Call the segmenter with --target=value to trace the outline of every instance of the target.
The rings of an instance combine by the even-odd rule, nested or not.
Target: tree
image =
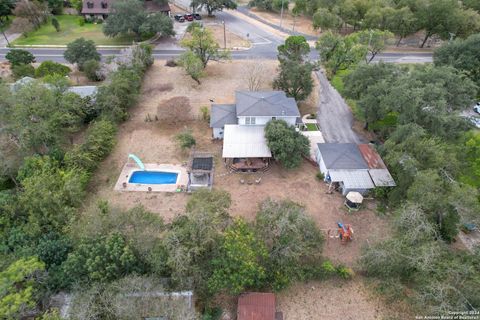
[[[237,5],[236,1],[232,0],[191,0],[191,4],[190,5],[191,7],[197,9],[195,10],[200,10],[204,8],[206,9],[209,16],[213,16],[214,11],[221,11],[224,9],[236,9]]]
[[[214,38],[212,32],[208,29],[202,27],[196,24],[192,24],[187,30],[189,33],[189,37],[185,37],[180,43],[182,47],[190,51],[197,57],[201,60],[204,69],[210,60],[216,60],[216,61],[229,58],[229,51],[220,51],[220,47]]]
[[[199,79],[205,75],[203,62],[194,52],[190,51],[185,51],[187,52],[182,53],[179,59],[179,63],[185,70],[188,75],[200,85],[201,83]]]
[[[76,248],[69,254],[67,259],[62,266],[65,273],[71,282],[78,281],[108,282],[122,277],[133,272],[140,271],[139,266],[139,260],[129,244],[122,235],[115,233],[110,234],[88,239],[82,239]]]
[[[192,134],[190,130],[184,130],[186,131],[180,133],[175,136],[175,140],[176,140],[182,150],[183,151],[184,151],[193,147],[197,144],[196,143],[195,139]]]
[[[419,23],[415,15],[408,6],[406,6],[390,12],[389,13],[386,18],[386,29],[392,32],[399,37],[396,45],[399,46],[402,39],[409,35],[414,33],[419,30]]]
[[[257,62],[251,64],[246,68],[245,72],[245,78],[248,84],[248,90],[251,91],[259,91],[265,79],[266,68],[264,64],[260,62],[261,63]]]
[[[313,18],[313,27],[316,29],[320,28],[323,31],[333,29],[338,29],[342,26],[343,22],[341,18],[337,15],[329,10],[325,8],[320,8],[314,13]]]
[[[103,27],[104,34],[110,37],[114,37],[118,35],[125,35],[133,33],[135,38],[138,42],[143,37],[148,37],[158,33],[163,36],[167,36],[174,35],[172,20],[161,13],[149,14],[146,11],[143,7],[142,2],[135,0],[123,0],[114,3],[112,7],[112,11],[109,15]]]
[[[466,40],[456,39],[455,41],[446,43],[434,51],[434,62],[436,66],[450,65],[457,69],[466,73],[470,79],[472,79],[480,88],[480,62],[477,56],[480,49],[480,34],[470,36]]]
[[[288,96],[293,97],[297,101],[301,101],[307,98],[313,90],[313,81],[311,73],[314,67],[310,64],[300,64],[291,61],[280,64],[280,72],[277,78],[274,79],[273,86],[276,89],[284,90]]]
[[[10,62],[12,66],[25,65],[31,64],[31,63],[35,62],[35,58],[33,54],[28,51],[21,49],[11,49],[5,56],[6,59]]]
[[[311,76],[313,65],[309,62],[307,62],[310,51],[309,45],[303,36],[290,36],[285,40],[285,44],[280,45],[278,48],[278,59],[280,62],[280,72],[278,77],[274,80],[273,87],[285,91],[287,95],[293,97],[298,101],[303,100],[309,96],[313,88],[313,80]]]
[[[48,8],[46,3],[42,3],[37,1],[22,0],[17,2],[15,7],[14,14],[17,17],[26,19],[33,25],[35,29],[39,28],[42,24],[46,22],[48,18]]]
[[[388,31],[383,31],[376,29],[372,30],[366,30],[359,32],[358,37],[359,35],[359,43],[365,45],[367,49],[367,55],[365,56],[365,60],[367,64],[371,62],[375,57],[376,55],[385,50],[388,40],[393,37],[392,33]]]
[[[56,32],[60,32],[60,24],[56,18],[54,16],[51,21],[52,24],[56,31]]]
[[[39,291],[39,280],[41,280],[45,268],[44,264],[34,257],[22,258],[12,263],[4,270],[0,274],[0,285],[1,289],[0,300],[0,313],[3,317],[11,319],[25,317],[36,308]]]
[[[12,71],[13,77],[17,80],[21,79],[25,77],[34,77],[35,75],[35,69],[32,65],[28,64],[19,64],[21,65],[17,65],[13,66]]]
[[[460,7],[459,1],[453,0],[429,0],[421,4],[417,13],[416,13],[418,21],[420,22],[421,28],[425,29],[425,36],[423,41],[420,46],[422,49],[430,36],[437,35],[442,39],[449,39],[460,31],[464,29],[465,24],[470,24],[470,15]]]
[[[98,71],[100,67],[100,62],[96,60],[92,59],[84,62],[83,69],[88,79],[92,81],[98,81],[102,80],[99,75]]]
[[[250,288],[257,288],[261,287],[266,276],[266,271],[262,264],[263,260],[267,258],[267,252],[263,244],[257,240],[253,231],[243,219],[236,219],[232,226],[228,227],[221,245],[219,255],[211,261],[213,268],[213,273],[208,282],[209,289],[214,293],[226,290],[230,293],[237,295]]]
[[[343,37],[328,31],[322,35],[316,43],[316,47],[320,54],[321,62],[329,71],[333,76],[340,70],[344,70],[359,63],[365,56],[367,50],[365,46],[359,43],[358,34],[353,34]]]
[[[87,40],[82,37],[75,40],[67,45],[67,49],[64,53],[64,58],[69,62],[73,64],[77,64],[78,67],[82,72],[85,61],[92,60],[100,61],[100,54],[97,52],[95,44],[92,40]]]
[[[316,264],[320,260],[323,240],[322,232],[316,227],[315,223],[302,206],[288,200],[280,201],[266,200],[260,204],[260,210],[257,214],[255,220],[255,233],[259,239],[265,244],[268,252],[267,272],[267,278],[275,290],[279,290],[289,285],[292,281],[302,278],[303,267]]]
[[[11,16],[12,11],[15,7],[15,2],[11,0],[0,0],[0,25],[2,25],[8,18],[10,14]]]
[[[295,126],[289,126],[284,120],[270,120],[265,128],[265,137],[274,158],[279,161],[288,169],[296,168],[300,166],[303,156],[308,156],[310,152],[310,144],[308,138],[296,131]]]
[[[64,77],[68,75],[71,71],[72,70],[68,67],[59,63],[58,63],[51,61],[45,61],[40,64],[40,65],[35,71],[35,77],[40,78],[44,77],[48,75],[59,75]]]

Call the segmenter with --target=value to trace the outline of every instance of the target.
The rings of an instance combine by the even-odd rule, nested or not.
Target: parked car
[[[193,21],[194,19],[194,18],[193,14],[185,14],[184,16],[185,20],[189,21]]]
[[[480,114],[480,102],[477,102],[475,106],[474,105],[473,109],[476,113]]]
[[[202,20],[202,18],[200,14],[196,13],[193,14],[195,20]]]
[[[179,22],[185,22],[185,20],[184,15],[180,14],[176,14],[174,17],[175,20]]]

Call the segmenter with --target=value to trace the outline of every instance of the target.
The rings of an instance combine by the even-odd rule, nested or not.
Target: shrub
[[[78,21],[78,25],[80,26],[84,26],[85,24],[85,18],[79,18]]]
[[[354,271],[350,268],[343,266],[339,266],[336,268],[336,272],[339,277],[343,279],[351,279],[354,275]]]
[[[73,149],[66,153],[65,157],[65,161],[68,167],[85,169],[86,171],[91,172],[97,167],[98,163],[102,160],[109,154],[115,143],[116,126],[112,122],[105,120],[101,120],[91,124],[84,143],[80,145],[76,145]]]
[[[210,112],[208,106],[202,106],[200,109],[201,114],[202,118],[202,120],[206,121],[207,122],[211,121],[210,120]]]
[[[33,54],[25,50],[21,49],[11,49],[5,56],[6,59],[10,62],[12,66],[23,65],[31,64],[31,63],[35,62],[35,58]]]
[[[157,115],[160,121],[176,124],[176,123],[191,120],[191,108],[188,97],[178,96],[165,101],[160,103],[157,108]]]
[[[327,260],[323,262],[321,266],[322,272],[325,276],[330,276],[336,273],[337,271],[337,270],[331,261]]]
[[[77,63],[79,70],[83,71],[83,67],[85,62],[89,60],[100,60],[100,54],[97,52],[95,44],[92,40],[87,40],[83,38],[79,38],[68,44],[66,49],[64,53],[64,59],[71,63]]]
[[[177,141],[181,149],[184,150],[188,149],[196,145],[196,142],[191,132],[187,130],[183,132],[176,135],[175,138]]]
[[[14,65],[12,69],[12,72],[15,79],[20,79],[24,77],[34,77],[35,75],[35,69],[32,65],[28,64],[23,64],[19,65]]]
[[[320,181],[324,181],[324,174],[322,172],[318,171],[316,174],[316,178]]]
[[[100,66],[100,62],[96,60],[92,59],[87,61],[83,64],[83,69],[88,79],[94,81],[99,81],[101,80],[97,72],[98,69],[99,71]]]
[[[53,17],[51,21],[52,24],[56,31],[57,32],[61,31],[60,30],[60,24],[58,20],[54,17]]]
[[[51,61],[45,61],[40,64],[40,65],[35,71],[35,75],[37,78],[41,78],[47,76],[47,75],[51,75],[58,74],[56,75],[66,76],[71,72],[70,68],[59,63],[58,63]]]
[[[167,60],[165,65],[169,67],[176,67],[178,66],[177,62],[173,59],[168,59],[170,60]]]

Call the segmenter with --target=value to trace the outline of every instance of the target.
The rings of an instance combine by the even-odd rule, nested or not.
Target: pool
[[[145,184],[177,184],[178,173],[173,172],[151,171],[136,171],[132,173],[128,183]]]

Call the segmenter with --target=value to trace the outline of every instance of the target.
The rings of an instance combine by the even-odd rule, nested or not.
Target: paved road
[[[352,129],[353,121],[353,116],[350,109],[336,89],[332,87],[332,86],[322,71],[315,72],[320,84],[319,90],[320,92],[319,98],[320,97],[317,119],[325,141],[331,143],[359,143],[363,142]]]

